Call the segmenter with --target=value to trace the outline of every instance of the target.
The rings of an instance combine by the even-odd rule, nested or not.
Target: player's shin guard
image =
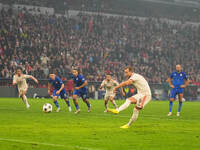
[[[77,104],[75,104],[76,110],[79,110],[79,105]]]
[[[115,108],[116,109],[117,109],[117,105],[115,101],[113,100],[112,102]]]
[[[178,112],[182,111],[181,110],[182,105],[182,101],[180,102],[179,100],[179,105]]]
[[[132,102],[128,99],[126,99],[125,103],[121,105],[118,109],[118,111],[120,111],[124,110],[129,107],[129,106],[131,103]]]
[[[68,107],[70,107],[70,103],[69,100],[65,100]]]
[[[54,101],[54,105],[55,104],[57,108],[60,108],[58,102],[56,101]]]
[[[23,101],[26,105],[27,107],[29,105],[27,99],[26,95],[23,95],[22,98]]]
[[[172,112],[173,102],[171,100],[169,103],[169,112]]]
[[[129,126],[136,120],[137,120],[139,114],[139,110],[138,110],[135,108],[134,107],[132,118],[131,116],[129,123],[128,121],[128,126]]]

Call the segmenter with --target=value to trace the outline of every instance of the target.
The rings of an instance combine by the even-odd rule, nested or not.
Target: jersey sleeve
[[[25,80],[26,79],[32,77],[29,75],[24,75]]]
[[[114,84],[114,86],[120,85],[119,84],[115,79]]]
[[[132,75],[129,79],[133,81],[137,80],[136,79],[135,75]]]
[[[61,84],[63,84],[63,81],[58,77],[55,79]]]
[[[81,80],[84,84],[85,80],[85,79],[82,75]]]
[[[101,86],[104,86],[105,84],[105,80],[103,80],[101,84]]]
[[[14,75],[13,78],[13,83],[17,83],[16,75]]]

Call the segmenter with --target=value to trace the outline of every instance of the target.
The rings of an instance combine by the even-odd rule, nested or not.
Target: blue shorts
[[[177,94],[181,94],[185,91],[184,90],[183,88],[174,88],[171,90],[170,97],[170,98],[174,98],[175,99]]]
[[[81,89],[78,90],[74,89],[73,95],[76,95],[80,97],[84,100],[88,98],[87,94],[87,90],[79,90]]]
[[[53,94],[53,98],[55,96],[59,96],[63,99],[67,99],[67,94],[64,88],[60,93],[61,94],[57,94],[55,93],[59,90],[54,89]]]

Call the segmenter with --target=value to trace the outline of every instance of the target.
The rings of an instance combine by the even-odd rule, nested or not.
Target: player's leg
[[[130,97],[126,99],[125,103],[121,105],[118,109],[108,109],[108,111],[113,113],[117,114],[121,111],[126,110],[124,109],[128,108],[131,103],[134,104],[136,103],[136,99],[134,97]]]
[[[139,99],[136,99],[136,96],[135,98],[137,102],[136,101],[136,105],[133,110],[133,113],[128,123],[128,124],[125,125],[120,127],[121,128],[129,128],[133,122],[134,123],[136,121],[139,115],[139,111],[144,108],[145,105],[150,102],[151,98],[151,97],[150,95],[146,96],[144,95],[140,95],[140,97],[138,96]]]
[[[110,98],[109,96],[110,100],[114,106],[116,110],[118,107],[114,99],[114,96],[110,96]]]
[[[57,108],[56,112],[59,112],[60,111],[60,107],[58,103],[57,99],[59,95],[56,94],[57,90],[54,90],[53,93],[53,101],[55,105]]]
[[[178,96],[179,101],[179,105],[178,109],[177,116],[180,116],[181,106],[182,108],[182,103],[183,93],[179,93]]]
[[[18,91],[20,92],[20,97],[21,97],[23,102],[25,103],[26,107],[26,108],[30,108],[30,106],[27,99],[26,95],[27,91],[27,89],[22,90]]]
[[[88,112],[92,111],[91,110],[91,105],[88,99],[87,94],[88,93],[84,93],[82,94],[81,95],[82,100],[83,100],[86,104],[88,108]]]
[[[65,90],[62,90],[60,93],[61,98],[64,99],[67,105],[70,112],[72,111],[69,100],[67,96],[67,94]]]
[[[108,112],[108,106],[109,96],[105,95],[104,101],[106,102],[104,102],[105,106],[105,111],[103,112]]]
[[[173,88],[171,91],[170,96],[169,107],[169,111],[168,116],[171,116],[172,114],[172,112],[173,102],[176,96],[176,89]]]
[[[74,93],[72,97],[73,97],[73,101],[76,109],[75,114],[78,114],[80,112],[80,108],[79,107],[77,97],[78,99],[78,95],[77,95]]]
[[[53,101],[55,105],[57,108],[56,112],[59,112],[60,111],[60,107],[57,100],[58,96],[54,95],[53,97]]]

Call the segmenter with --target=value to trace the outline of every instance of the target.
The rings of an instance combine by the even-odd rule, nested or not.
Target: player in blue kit
[[[62,80],[57,76],[54,74],[50,74],[49,76],[48,91],[49,95],[51,93],[50,88],[51,88],[51,84],[54,88],[53,94],[53,98],[54,104],[55,104],[57,108],[56,112],[59,112],[60,110],[59,103],[58,105],[57,99],[59,96],[66,101],[67,104],[70,112],[72,111],[71,108],[69,101],[67,98],[67,94],[65,89],[64,88],[64,84]]]
[[[182,72],[181,65],[177,64],[179,65],[176,65],[176,71],[172,72],[169,78],[168,79],[169,85],[172,89],[171,90],[170,96],[169,111],[168,116],[171,116],[172,114],[172,110],[173,102],[175,99],[177,94],[178,96],[179,102],[179,106],[177,114],[177,116],[180,116],[180,113],[182,105],[182,100],[183,96],[184,88],[188,86],[190,81],[188,79],[186,73]]]
[[[77,97],[81,97],[83,101],[87,104],[88,108],[88,112],[92,111],[91,110],[91,106],[88,100],[87,91],[88,93],[86,86],[87,86],[87,82],[84,77],[80,74],[79,73],[77,69],[73,69],[72,72],[73,75],[72,76],[73,81],[75,85],[75,87],[73,93],[73,99],[76,109],[75,115],[76,113],[77,115],[80,111],[78,103]]]

